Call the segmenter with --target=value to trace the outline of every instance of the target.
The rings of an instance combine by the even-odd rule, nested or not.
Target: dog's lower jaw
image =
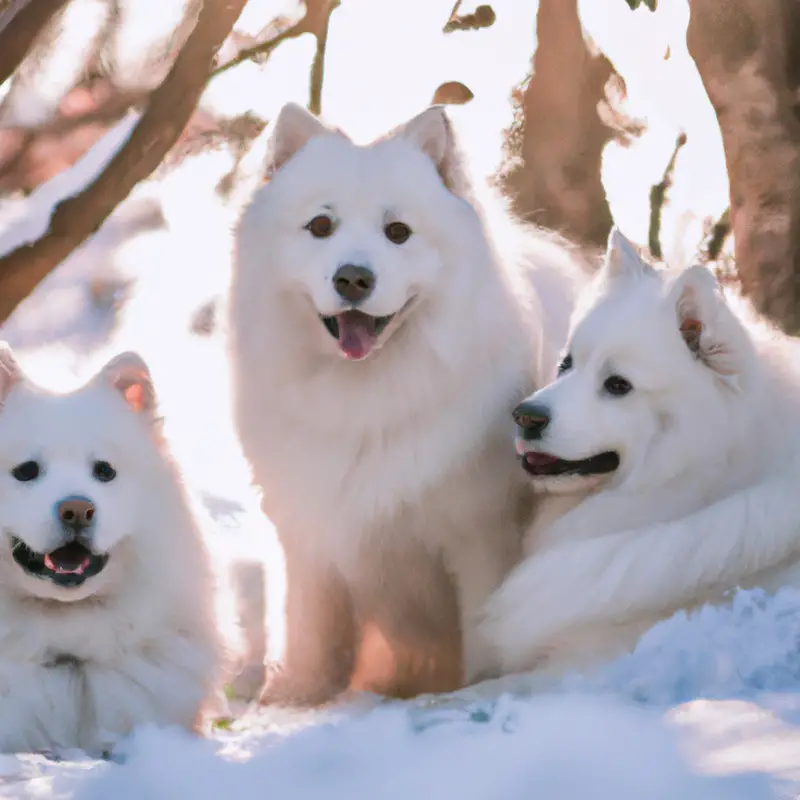
[[[531,486],[536,494],[563,495],[577,495],[584,496],[595,492],[606,486],[610,479],[610,475],[606,474],[588,476],[574,475],[552,476],[529,476]]]

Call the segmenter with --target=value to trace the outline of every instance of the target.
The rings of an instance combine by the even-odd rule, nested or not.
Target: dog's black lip
[[[376,317],[356,310],[351,310],[351,313],[355,312],[375,320],[374,326],[375,336],[379,336],[386,328],[396,315],[396,313],[385,316]],[[334,339],[339,339],[339,327],[337,317],[339,315],[329,316],[320,315],[320,319],[327,330]]]
[[[21,569],[28,574],[42,579],[49,580],[56,585],[65,588],[74,588],[80,586],[88,580],[102,572],[109,560],[109,554],[105,553],[99,554],[76,542],[71,544],[78,547],[83,547],[89,560],[89,564],[81,574],[56,572],[45,566],[45,556],[51,553],[39,553],[31,548],[19,537],[11,536],[12,556]],[[56,548],[52,553],[61,548]]]
[[[572,461],[564,459],[558,459],[546,465],[530,465],[525,457],[521,455],[521,461],[523,468],[529,474],[536,477],[552,477],[572,475],[586,477],[611,473],[617,470],[621,461],[616,451],[605,451],[585,459]]]

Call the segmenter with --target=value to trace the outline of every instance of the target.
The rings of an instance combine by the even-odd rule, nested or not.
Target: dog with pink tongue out
[[[370,145],[359,146],[297,105],[283,107],[271,129],[264,178],[238,225],[228,321],[236,425],[266,512],[278,528],[285,564],[285,594],[280,598],[283,629],[270,631],[265,703],[319,705],[350,687],[398,697],[455,689],[484,675],[489,662],[473,624],[478,611],[519,556],[521,536],[532,505],[528,483],[508,446],[514,431],[509,413],[554,368],[566,335],[574,295],[585,279],[585,264],[559,238],[517,223],[479,181],[472,181],[450,119],[441,107],[432,107]]]
[[[227,617],[220,576],[214,575],[201,531],[201,520],[161,437],[153,387],[146,364],[133,352],[114,357],[87,385],[69,394],[52,394],[27,380],[7,345],[0,348],[0,699],[0,752],[49,751],[78,748],[94,754],[107,751],[139,725],[152,724],[201,729],[207,713],[220,709],[219,689],[239,645],[236,628]]]

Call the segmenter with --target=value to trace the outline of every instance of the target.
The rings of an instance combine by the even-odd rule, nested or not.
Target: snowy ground
[[[800,797],[800,595],[787,592],[771,599],[754,592],[739,595],[729,608],[707,609],[688,619],[682,614],[654,628],[633,654],[608,665],[594,676],[572,677],[548,696],[532,696],[523,683],[479,687],[450,698],[423,699],[406,704],[368,700],[323,713],[269,712],[243,708],[232,726],[203,741],[170,730],[141,730],[107,762],[96,762],[71,752],[56,761],[33,755],[0,756],[0,798],[74,798],[78,800],[156,800],[220,798],[444,798],[568,800],[595,797],[605,800],[689,800]],[[219,336],[199,336],[188,332],[194,311],[225,288],[231,224],[236,210],[218,204],[211,189],[231,164],[228,154],[220,152],[197,157],[160,184],[140,186],[97,236],[44,282],[0,332],[11,343],[30,375],[47,385],[66,388],[85,378],[111,354],[130,348],[139,350],[151,364],[175,451],[217,521],[216,541],[245,560],[264,552],[268,541],[247,489],[247,474],[230,427],[225,367]],[[660,177],[681,114],[667,107],[664,126],[653,116],[650,138],[632,150],[608,154],[607,180],[614,213],[637,231],[642,203],[624,203]],[[0,202],[0,253],[43,230],[52,203],[98,169],[126,131],[122,125],[71,171],[27,198]],[[680,187],[666,226],[680,239],[681,214],[695,213],[679,192],[698,202],[698,213],[712,213],[725,192],[724,181],[711,198]],[[614,181],[639,158],[647,160],[648,170],[632,169],[642,188]],[[338,77],[335,57],[330,72],[332,107],[352,76]],[[341,16],[331,41],[347,41],[348,16]],[[407,103],[424,105],[429,90],[423,87]],[[720,160],[714,130],[704,140]],[[631,92],[656,91],[642,80]],[[695,157],[705,162],[701,137],[697,149]]]

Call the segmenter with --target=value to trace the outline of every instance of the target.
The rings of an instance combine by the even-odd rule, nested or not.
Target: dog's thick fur
[[[360,147],[295,105],[287,105],[274,123],[265,185],[257,192],[238,229],[229,318],[236,418],[243,447],[264,497],[264,510],[278,526],[286,561],[286,638],[274,646],[265,702],[319,703],[352,684],[397,696],[455,688],[484,671],[485,659],[474,635],[473,617],[518,557],[523,527],[530,506],[525,479],[509,448],[511,408],[551,369],[565,336],[575,291],[585,275],[577,257],[553,237],[513,225],[504,211],[482,201],[457,147],[450,121],[441,108],[433,107],[373,144]],[[319,317],[339,314],[349,307],[333,288],[333,272],[346,263],[369,266],[377,277],[376,289],[358,309],[374,316],[396,314],[365,360],[348,360]],[[323,213],[333,217],[334,235],[317,239],[306,229],[310,220]],[[392,219],[409,225],[413,234],[398,245],[385,232]]]
[[[179,725],[194,731],[217,699],[229,639],[222,633],[214,589],[215,580],[195,512],[159,433],[159,421],[154,414],[154,392],[148,369],[136,354],[125,353],[110,361],[87,385],[69,394],[55,395],[34,385],[22,373],[9,348],[0,348],[0,629],[0,752],[78,748],[94,753],[107,750],[139,724]],[[109,555],[105,569],[77,585],[65,586],[48,577],[29,573],[18,562],[16,548],[41,554],[51,554],[78,535],[59,521],[56,511],[64,497],[86,497],[94,505],[94,519],[80,535],[92,553]],[[100,460],[112,464],[117,476],[103,482],[92,471]],[[39,465],[38,477],[13,477],[16,466],[34,461]]]
[[[537,669],[544,674],[583,667],[626,650],[647,627],[679,610],[719,600],[738,586],[774,587],[793,580],[792,570],[800,556],[800,392],[797,345],[756,319],[746,305],[724,295],[711,272],[700,266],[677,272],[657,271],[644,263],[621,233],[613,231],[605,266],[578,304],[567,351],[571,358],[559,378],[529,399],[551,419],[538,438],[517,437],[519,455],[534,451],[576,461],[607,450],[619,454],[619,468],[609,476],[534,478],[535,488],[547,493],[525,542],[527,557],[490,600],[482,630],[496,648],[503,673]],[[634,389],[624,396],[611,396],[603,384],[612,373],[624,377]]]

